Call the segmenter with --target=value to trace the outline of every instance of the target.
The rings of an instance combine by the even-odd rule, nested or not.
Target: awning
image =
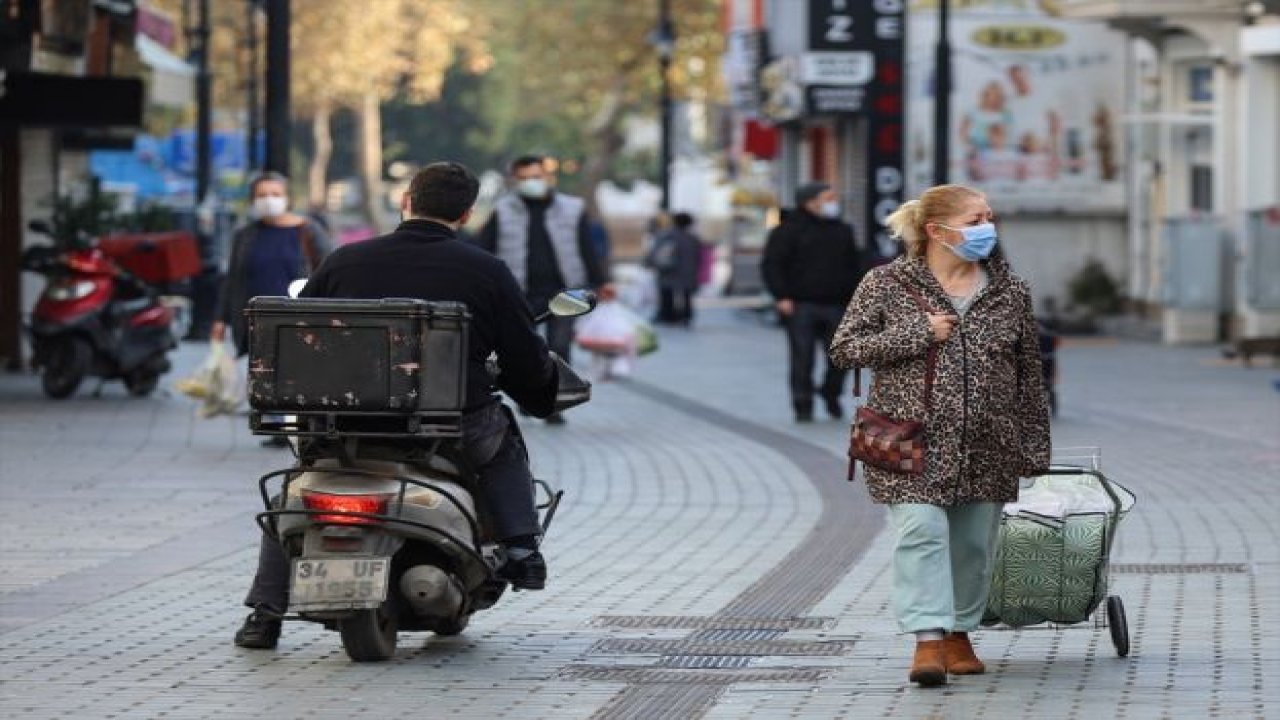
[[[28,127],[83,128],[142,127],[143,83],[139,78],[119,77],[89,77],[36,72],[0,71],[0,125]]]
[[[143,64],[150,68],[150,78],[148,96],[148,101],[153,104],[175,107],[186,107],[194,101],[194,85],[195,69],[185,61],[172,53],[162,45],[139,32],[135,37],[135,47]]]

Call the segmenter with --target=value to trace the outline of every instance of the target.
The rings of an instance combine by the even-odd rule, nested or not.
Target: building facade
[[[1202,342],[1280,336],[1280,162],[1280,15],[1280,2],[1229,0],[1066,0],[1061,3],[1064,15],[1106,22],[1128,35],[1129,66],[1125,122],[1129,138],[1128,293],[1161,319],[1163,337],[1170,342]]]
[[[1054,7],[1036,0],[951,0],[952,87],[947,180],[976,186],[987,192],[1000,218],[1005,249],[1042,304],[1069,305],[1068,284],[1092,260],[1118,279],[1127,272],[1123,134],[1118,122],[1123,100],[1124,35],[1098,22],[1071,21],[1055,16]],[[729,55],[725,71],[738,118],[735,151],[748,162],[768,157],[775,200],[786,208],[797,184],[816,179],[834,184],[842,193],[846,215],[867,247],[888,258],[899,251],[883,225],[884,216],[934,183],[934,125],[936,49],[939,35],[938,0],[726,0]]]
[[[190,69],[152,38],[177,34],[176,25],[133,0],[0,0],[0,363],[14,371],[23,364],[22,316],[33,305],[40,283],[20,271],[20,256],[29,243],[47,241],[26,231],[29,221],[50,218],[55,199],[66,194],[89,174],[88,152],[98,148],[129,148],[143,124],[143,110],[148,102],[180,106],[191,102]]]

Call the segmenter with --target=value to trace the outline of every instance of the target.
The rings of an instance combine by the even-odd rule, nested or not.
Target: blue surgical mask
[[[997,233],[994,223],[988,223],[960,228],[955,228],[939,223],[942,227],[960,232],[963,238],[960,244],[953,246],[943,242],[945,246],[960,258],[969,262],[975,262],[985,259],[990,256],[997,243]]]
[[[542,178],[528,178],[517,181],[516,186],[518,193],[526,198],[535,199],[543,198],[547,195],[549,188],[547,181]]]

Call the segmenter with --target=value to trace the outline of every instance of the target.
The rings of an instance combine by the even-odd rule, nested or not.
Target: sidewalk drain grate
[[[672,655],[661,658],[656,667],[669,668],[716,669],[727,669],[748,668],[755,656],[733,655],[715,655],[691,654],[689,655]]]
[[[727,642],[760,641],[774,640],[785,631],[773,629],[715,629],[699,631],[695,639],[702,641]]]
[[[596,626],[636,629],[748,630],[772,630],[779,631],[794,630],[825,629],[835,626],[836,618],[820,617],[734,617],[712,616],[655,616],[633,615],[631,616],[599,616],[591,620],[590,624]]]
[[[715,641],[699,638],[695,639],[610,639],[599,641],[588,651],[593,654],[654,654],[676,656],[810,656],[829,657],[846,655],[853,649],[854,643],[850,641],[796,641],[774,640],[750,641]]]
[[[1249,574],[1249,565],[1242,563],[1117,563],[1110,565],[1111,572],[1119,574]]]
[[[704,685],[719,686],[740,683],[765,682],[801,683],[817,683],[826,678],[833,669],[827,668],[757,668],[735,669],[687,669],[646,667],[574,665],[562,669],[556,674],[559,679],[635,684]]]

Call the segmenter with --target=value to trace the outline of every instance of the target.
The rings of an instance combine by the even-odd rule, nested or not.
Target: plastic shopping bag
[[[206,418],[221,414],[233,414],[241,401],[241,390],[235,360],[231,356],[223,342],[211,340],[209,353],[200,367],[191,376],[178,380],[175,384],[175,389],[188,396],[201,401],[198,413],[201,417]]]
[[[633,324],[634,344],[634,353],[639,356],[650,354],[658,349],[658,336],[652,325],[638,314],[623,305],[622,310]]]
[[[600,303],[595,310],[577,323],[575,340],[578,346],[591,352],[612,355],[634,353],[636,344],[636,324],[634,316],[616,301],[606,301]]]

